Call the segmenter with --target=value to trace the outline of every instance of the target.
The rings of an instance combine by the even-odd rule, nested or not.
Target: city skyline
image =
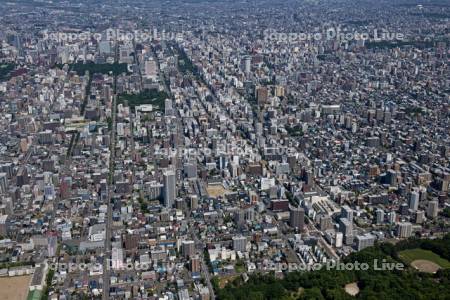
[[[450,258],[450,31],[450,4],[444,0],[351,1],[347,0],[227,1],[196,0],[184,1],[4,1],[0,18],[0,299],[96,299],[368,299],[381,298],[448,299]]]

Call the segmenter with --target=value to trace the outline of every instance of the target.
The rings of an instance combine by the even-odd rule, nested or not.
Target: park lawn
[[[123,103],[126,101],[128,106],[134,109],[136,106],[144,104],[152,104],[156,110],[164,111],[165,105],[165,99],[170,98],[164,91],[152,90],[147,90],[137,94],[122,94],[119,96],[118,103]]]
[[[400,251],[399,253],[399,257],[407,263],[409,264],[415,260],[428,260],[437,264],[441,267],[444,268],[450,268],[450,262],[431,251],[417,248],[416,249],[412,249]]]
[[[91,75],[96,73],[105,74],[109,74],[111,71],[115,75],[119,75],[123,73],[129,73],[128,70],[127,63],[112,63],[114,64],[106,63],[101,63],[99,64],[91,62],[84,63],[80,62],[76,62],[78,63],[69,64],[69,70],[74,71],[80,76],[84,75],[87,70]],[[59,64],[55,66],[62,70],[63,64]]]

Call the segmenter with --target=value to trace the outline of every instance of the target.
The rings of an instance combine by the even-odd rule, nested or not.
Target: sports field
[[[416,248],[417,249],[412,249],[406,250],[399,252],[399,257],[405,262],[409,264],[413,267],[421,271],[429,273],[434,273],[440,268],[450,268],[450,262],[429,250],[420,249]]]

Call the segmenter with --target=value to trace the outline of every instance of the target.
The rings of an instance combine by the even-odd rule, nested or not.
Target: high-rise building
[[[238,225],[243,225],[245,222],[245,211],[240,209],[236,211],[235,211],[233,215],[235,224]]]
[[[393,210],[392,212],[389,212],[388,215],[388,221],[390,224],[394,224],[396,220],[396,214]]]
[[[275,96],[280,97],[284,97],[285,95],[285,91],[283,86],[276,86],[275,89]]]
[[[233,250],[241,252],[246,252],[247,238],[243,236],[236,236],[232,238],[233,246]]]
[[[356,249],[359,251],[363,249],[368,247],[373,246],[376,238],[375,236],[369,233],[368,234],[362,235],[357,235],[356,238]]]
[[[8,235],[9,231],[10,223],[10,219],[8,215],[0,215],[0,235],[5,237],[6,236]]]
[[[428,202],[427,213],[427,217],[429,218],[433,218],[437,217],[438,213],[438,201],[434,200]]]
[[[123,262],[124,256],[123,249],[121,248],[114,248],[112,249],[111,260],[111,264],[113,269],[118,270],[122,269],[124,264]]]
[[[248,74],[251,72],[251,58],[250,56],[246,56],[244,59],[244,71],[247,75]]]
[[[24,185],[28,184],[29,180],[28,172],[26,167],[22,166],[18,169],[16,177],[16,185],[20,187]]]
[[[412,192],[410,197],[409,208],[414,211],[418,211],[417,210],[419,206],[420,194],[417,192]]]
[[[423,210],[420,210],[416,211],[415,219],[415,223],[420,224],[421,224],[424,222],[425,216],[425,212]]]
[[[163,191],[164,185],[160,183],[155,181],[151,181],[144,184],[144,191],[146,196],[151,200],[159,199],[163,195]]]
[[[346,218],[341,218],[339,219],[340,231],[344,234],[345,244],[348,245],[352,245],[353,243],[353,230],[352,223]]]
[[[175,206],[177,210],[184,210],[185,208],[185,203],[186,205],[185,199],[181,198],[177,198],[175,201]]]
[[[394,170],[391,169],[387,171],[386,178],[386,183],[392,186],[396,185],[397,183],[397,172]]]
[[[245,209],[244,215],[245,213],[245,219],[246,221],[250,221],[250,222],[254,221],[255,215],[255,213],[253,207],[248,207],[250,208]]]
[[[51,232],[53,233],[49,233],[47,238],[48,242],[47,251],[48,249],[48,257],[53,257],[56,255],[57,243],[57,236],[56,232]]]
[[[186,178],[196,178],[197,176],[197,166],[195,162],[191,163],[186,163],[184,164],[184,168],[183,172]]]
[[[1,174],[0,172],[0,194],[3,194],[7,192],[8,188],[8,184],[7,173],[2,172]]]
[[[353,223],[353,210],[347,205],[343,205],[341,209],[341,218],[346,218],[351,223]]]
[[[195,242],[191,240],[187,240],[182,242],[182,253],[185,258],[190,258],[194,256],[195,254]]]
[[[412,236],[412,224],[409,222],[400,222],[398,225],[397,230],[397,234],[399,238],[408,238]]]
[[[190,209],[192,210],[196,210],[198,207],[198,197],[195,195],[191,195],[190,198]]]
[[[193,255],[195,256],[191,257],[191,272],[196,273],[202,272],[201,271],[201,261],[199,256],[197,255]]]
[[[268,89],[265,87],[258,87],[256,90],[256,97],[258,104],[260,104],[261,105],[266,103],[268,99]]]
[[[304,229],[304,226],[305,212],[303,208],[297,208],[291,207],[290,210],[290,226],[297,229],[301,231]]]
[[[377,209],[376,214],[376,223],[379,224],[383,224],[384,222],[384,211],[381,209]]]
[[[3,163],[0,165],[0,169],[2,173],[3,172],[7,174],[7,178],[9,179],[13,177],[14,171],[14,165],[11,163]]]
[[[45,199],[54,199],[55,195],[55,190],[53,184],[49,184],[45,186],[44,187],[44,195]]]
[[[175,172],[172,170],[166,170],[163,175],[163,186],[164,206],[167,208],[171,208],[175,200],[176,194],[176,183]]]
[[[168,116],[172,115],[173,110],[172,101],[172,100],[168,98],[166,99],[165,100],[165,115]]]
[[[72,188],[72,178],[70,177],[65,177],[61,180],[60,189],[60,195],[61,199],[65,199],[70,197]]]
[[[324,231],[328,229],[332,228],[332,220],[330,216],[326,215],[321,215],[319,218],[319,223],[321,232],[322,231]]]

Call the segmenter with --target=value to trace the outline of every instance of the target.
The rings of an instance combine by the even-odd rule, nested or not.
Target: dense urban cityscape
[[[450,2],[445,0],[360,0],[289,0],[280,2],[264,0],[86,1],[19,0],[1,3],[0,24],[0,299],[108,299],[405,299],[450,299]]]

